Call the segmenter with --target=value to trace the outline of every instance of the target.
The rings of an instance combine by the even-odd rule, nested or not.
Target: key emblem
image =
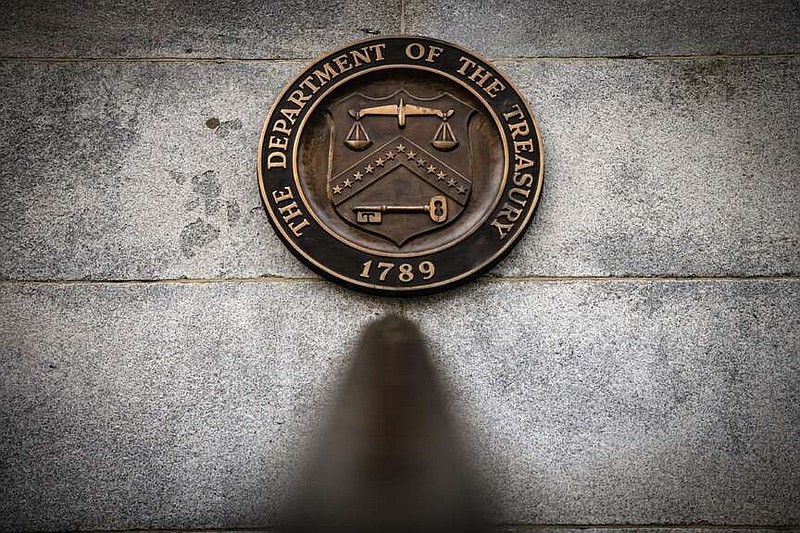
[[[356,219],[358,223],[365,224],[380,224],[382,221],[382,213],[427,213],[432,221],[437,223],[441,223],[447,221],[447,202],[445,197],[437,195],[432,197],[427,205],[418,206],[398,205],[385,205],[357,206],[352,209],[356,214]]]

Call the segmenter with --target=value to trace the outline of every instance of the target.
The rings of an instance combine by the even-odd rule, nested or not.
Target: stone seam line
[[[137,57],[130,58],[112,57],[50,57],[28,56],[0,56],[0,61],[8,61],[40,63],[136,63],[222,64],[248,64],[287,63],[300,61],[309,62],[315,59],[310,57],[239,58],[227,57]],[[775,59],[800,57],[800,53],[778,53],[776,54],[697,54],[675,55],[619,55],[597,56],[563,56],[551,55],[529,56],[488,56],[489,61],[496,62],[581,61],[591,60],[600,61],[622,60],[641,61],[670,61],[708,59]]]

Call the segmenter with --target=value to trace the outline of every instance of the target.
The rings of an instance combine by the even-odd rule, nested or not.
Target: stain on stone
[[[168,172],[171,179],[173,179],[177,184],[181,185],[185,184],[188,178],[188,175],[173,170],[169,170]]]
[[[198,207],[199,207],[200,203],[201,203],[200,199],[196,198],[194,198],[184,203],[184,208],[188,211],[192,211]]]
[[[51,180],[63,180],[60,169],[69,169],[69,175],[75,178],[75,185],[83,186],[83,178],[90,180],[90,187],[98,185],[95,180],[113,175],[117,185],[134,180],[133,174],[119,171],[128,154],[141,140],[139,117],[142,106],[129,105],[139,88],[131,80],[111,67],[75,72],[66,67],[40,71],[23,65],[5,66],[4,76],[9,80],[14,79],[21,83],[3,84],[3,148],[14,146],[11,150],[4,150],[3,170],[10,169],[3,177],[4,195],[12,183],[24,191],[42,186],[42,179],[26,179],[29,175]],[[32,118],[31,110],[46,110]]]
[[[205,123],[206,126],[212,130],[218,128],[220,125],[220,121],[219,119],[215,117],[210,117]]]
[[[370,28],[362,28],[358,30],[365,34],[370,35],[380,35],[382,31]]]
[[[217,177],[217,171],[209,169],[190,178],[192,188],[189,199],[184,202],[183,206],[187,212],[191,212],[203,206],[203,216],[212,220],[219,226],[227,222],[228,226],[233,227],[240,221],[243,211],[236,200],[223,198],[221,185]],[[181,246],[184,256],[189,257],[194,255],[197,248],[217,238],[220,230],[216,227],[202,219],[198,219],[184,229],[181,235]],[[179,180],[173,175],[173,179]],[[221,220],[224,215],[225,221]]]
[[[193,257],[199,249],[207,245],[215,240],[219,237],[220,230],[199,217],[197,220],[185,226],[180,235],[180,240],[181,250],[184,257],[189,258]]]
[[[723,355],[716,359],[721,360],[723,371],[721,375],[725,386],[726,394],[723,402],[728,410],[732,412],[739,412],[744,410],[743,405],[747,400],[745,396],[746,384],[739,367],[733,361],[725,360]],[[724,422],[726,439],[721,444],[730,455],[739,456],[754,452],[740,436],[749,433],[742,428],[742,421],[736,417],[728,417]]]
[[[690,99],[694,101],[703,101],[713,99],[731,99],[736,97],[736,93],[740,91],[738,78],[741,73],[741,66],[736,62],[732,62],[719,59],[703,59],[694,60],[677,63],[679,69],[677,76],[679,91],[678,97],[682,99]]]
[[[225,138],[233,132],[242,128],[242,123],[240,119],[234,119],[232,120],[220,122],[218,127],[215,129],[214,133],[221,137]]]
[[[241,216],[241,210],[239,204],[235,199],[231,201],[227,201],[226,204],[227,218],[229,226],[233,227],[237,223]]]
[[[213,170],[208,170],[200,174],[193,176],[191,180],[194,192],[200,196],[207,198],[214,198],[220,195],[221,188],[218,181],[215,176],[216,172]]]
[[[192,47],[186,47],[184,50],[185,53],[190,54],[194,51]]]
[[[218,198],[210,198],[206,199],[205,204],[205,214],[209,215],[217,213],[223,206],[224,202]]]
[[[647,174],[647,167],[641,159],[630,156],[626,159],[616,159],[609,162],[612,178],[605,185],[611,194],[623,200],[630,206],[635,208],[645,200],[652,199],[652,191],[646,188],[646,182],[644,178]],[[648,141],[645,139],[637,138],[632,140],[632,147],[631,151],[634,155],[643,149],[642,144]]]

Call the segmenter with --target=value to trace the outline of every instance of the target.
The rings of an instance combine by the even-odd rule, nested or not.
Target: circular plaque
[[[296,256],[321,275],[351,288],[388,295],[409,295],[430,293],[459,284],[491,268],[513,247],[528,226],[541,190],[543,171],[541,136],[530,109],[511,81],[485,60],[452,44],[426,38],[409,36],[373,39],[352,44],[319,58],[288,84],[275,102],[262,130],[258,158],[258,178],[263,201],[276,232]]]

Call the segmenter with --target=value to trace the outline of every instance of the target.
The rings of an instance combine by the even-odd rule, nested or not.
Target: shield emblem
[[[447,93],[428,98],[417,97],[402,89],[386,97],[376,98],[359,93],[352,94],[333,104],[329,109],[333,124],[328,166],[328,196],[339,216],[352,225],[388,240],[400,247],[415,237],[445,227],[462,213],[470,197],[472,185],[469,133],[469,121],[475,109]]]

